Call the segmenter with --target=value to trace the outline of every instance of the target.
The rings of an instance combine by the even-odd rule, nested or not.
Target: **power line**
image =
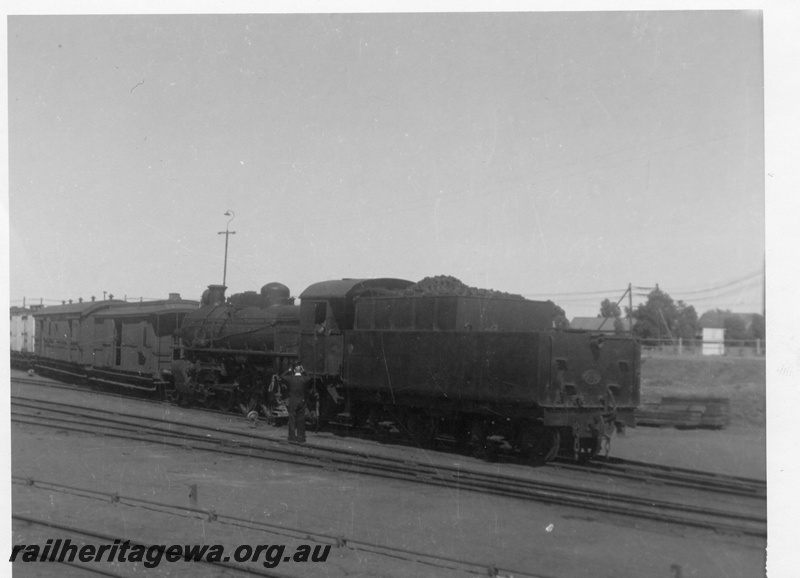
[[[556,292],[547,294],[543,293],[529,294],[522,294],[522,296],[527,298],[544,297],[551,297],[556,296],[560,297],[565,296],[584,296],[588,297],[595,296],[605,296],[626,291],[623,289],[611,289],[609,290],[601,290],[586,292]]]
[[[754,279],[749,282],[743,283],[739,286],[731,287],[714,295],[702,296],[693,298],[692,301],[697,302],[715,300],[725,296],[730,295],[739,291],[743,291],[753,289],[757,287],[761,284],[759,279]]]
[[[673,294],[682,295],[690,295],[713,292],[722,289],[738,284],[748,282],[757,279],[763,278],[763,272],[759,270],[742,277],[729,281],[717,286],[705,289],[689,290],[677,290],[673,291]]]

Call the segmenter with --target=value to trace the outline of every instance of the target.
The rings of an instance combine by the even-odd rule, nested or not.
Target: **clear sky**
[[[717,307],[742,312],[762,312],[765,251],[765,206],[763,23],[760,11],[654,12],[145,15],[11,16],[8,20],[10,298],[13,305],[102,296],[164,298],[172,291],[197,299],[208,284],[222,282],[226,211],[233,211],[227,273],[228,294],[280,281],[297,296],[312,282],[343,277],[397,277],[416,281],[431,275],[453,275],[468,284],[557,301],[571,317],[598,314],[601,299],[620,299],[630,282],[637,288],[634,306],[654,284],[702,312]]]

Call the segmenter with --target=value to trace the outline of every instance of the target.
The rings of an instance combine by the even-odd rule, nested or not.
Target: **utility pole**
[[[632,331],[632,312],[633,314],[632,307],[632,284],[629,282],[628,290],[629,304],[628,318],[629,324],[629,328],[628,326],[629,331]]]
[[[225,244],[224,265],[223,280],[222,285],[225,286],[226,282],[227,265],[228,245],[229,235],[235,234],[235,231],[229,231],[229,225],[231,221],[235,218],[235,213],[231,210],[229,210],[224,213],[225,216],[229,216],[231,217],[226,225],[226,230],[223,232],[219,232],[220,235],[225,235]]]

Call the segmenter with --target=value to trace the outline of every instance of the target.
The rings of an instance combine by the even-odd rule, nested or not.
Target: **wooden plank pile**
[[[646,403],[639,407],[635,413],[636,424],[644,426],[686,428],[703,428],[722,429],[730,424],[730,398],[718,397],[684,396],[663,397],[659,403]]]

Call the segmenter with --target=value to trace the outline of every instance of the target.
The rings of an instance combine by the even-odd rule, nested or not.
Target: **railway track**
[[[96,543],[99,541],[110,544],[127,542],[132,546],[142,546],[147,547],[151,545],[122,536],[116,536],[71,524],[64,524],[20,514],[12,514],[12,520],[30,525],[40,526],[60,532],[64,535],[76,537]],[[220,561],[216,562],[204,560],[198,560],[193,563],[205,565],[213,569],[216,575],[234,575],[257,576],[272,578],[287,578],[286,574],[264,570],[254,567],[248,567],[241,564]],[[73,562],[62,561],[55,563],[64,564],[76,568],[88,573],[109,576],[123,576],[134,572],[117,573],[105,571],[95,562],[86,565]],[[42,486],[52,490],[57,490],[57,486],[45,484]],[[13,483],[20,483],[15,479]],[[31,485],[29,479],[26,484]]]
[[[597,458],[591,462],[583,464],[576,464],[560,459],[547,466],[594,475],[609,476],[639,481],[660,486],[672,486],[714,493],[762,499],[766,499],[767,481],[702,471],[609,457],[607,458]]]
[[[305,528],[297,528],[281,524],[274,524],[256,519],[231,516],[219,511],[194,507],[182,506],[115,493],[101,492],[92,489],[72,486],[45,480],[13,476],[12,483],[21,487],[38,489],[49,493],[57,492],[101,502],[134,508],[144,508],[153,512],[223,524],[242,532],[255,531],[280,537],[284,540],[296,540],[352,550],[362,555],[369,554],[394,558],[438,570],[485,576],[524,576],[534,578],[544,578],[537,574],[498,567],[494,565],[462,560],[354,539],[345,536],[313,531]],[[235,564],[228,564],[220,567],[252,575],[281,576],[285,575]],[[122,542],[126,540],[118,536],[102,535],[71,526],[56,526],[56,528],[113,542],[116,538]],[[21,521],[49,526],[47,521],[31,519],[26,516],[13,516]],[[139,542],[129,540],[134,545]]]
[[[578,464],[571,460],[558,458],[554,462],[548,463],[545,467],[578,472],[589,475],[598,475],[636,481],[659,486],[683,488],[716,494],[725,494],[762,499],[766,499],[766,482],[758,479],[707,472],[703,471],[609,457],[607,458],[596,458],[590,462]],[[13,377],[14,381],[24,384],[78,391],[85,391],[84,387],[46,380],[24,377]],[[170,402],[114,393],[99,389],[91,389],[94,394],[127,399],[135,399],[139,402],[160,405],[171,405]],[[233,414],[210,408],[192,407],[184,410],[228,416]],[[512,463],[517,463],[512,457],[503,457]],[[444,440],[444,445],[449,446],[448,440]],[[402,444],[404,440],[398,439],[398,443]]]
[[[580,487],[505,474],[492,473],[456,466],[433,465],[425,462],[366,454],[358,451],[317,446],[290,446],[285,442],[258,436],[256,430],[243,431],[183,423],[133,414],[96,409],[12,395],[12,422],[179,447],[321,468],[330,471],[374,476],[459,490],[577,508],[610,515],[703,529],[724,534],[766,538],[765,504],[763,498],[752,495],[745,505],[738,499],[736,508],[713,508],[701,503],[692,504],[683,496],[670,500],[635,495],[630,490],[614,491]]]

